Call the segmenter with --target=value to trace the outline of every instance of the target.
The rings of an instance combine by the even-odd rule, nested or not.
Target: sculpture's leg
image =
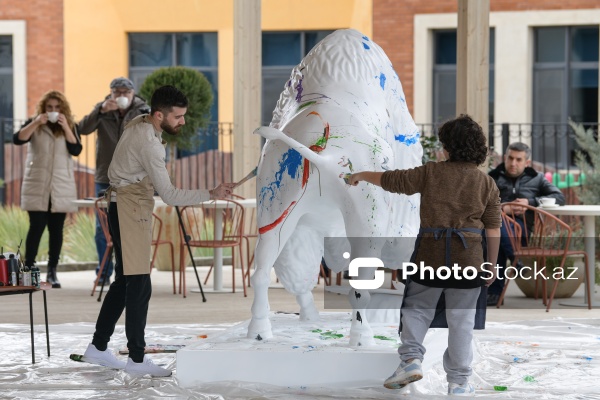
[[[349,299],[353,310],[351,327],[350,330],[350,346],[371,346],[375,344],[373,336],[373,332],[368,322],[366,314],[366,310],[369,304],[370,298],[369,290],[359,290],[351,288],[349,295]],[[370,278],[361,278],[365,280]]]
[[[319,320],[319,312],[314,303],[314,299],[311,291],[304,293],[296,296],[297,301],[300,306],[300,320],[305,321],[314,321]]]
[[[271,269],[277,257],[277,247],[275,243],[268,243],[263,240],[261,244],[259,239],[255,253],[255,270],[251,277],[251,282],[254,293],[253,303],[251,308],[252,316],[248,329],[247,337],[259,340],[272,338],[271,324],[269,318],[270,308],[268,298],[268,289],[271,278]]]

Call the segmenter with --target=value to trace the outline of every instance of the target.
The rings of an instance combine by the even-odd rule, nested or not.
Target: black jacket
[[[556,203],[560,205],[565,205],[565,198],[562,192],[555,186],[547,180],[543,174],[538,172],[530,167],[526,167],[522,175],[516,178],[511,178],[506,175],[505,166],[503,163],[489,173],[496,183],[500,192],[500,198],[502,203],[516,200],[518,198],[528,198],[529,205],[538,207],[540,197],[552,197],[556,199]]]

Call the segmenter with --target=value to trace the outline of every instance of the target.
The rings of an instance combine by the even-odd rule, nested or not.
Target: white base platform
[[[205,382],[233,381],[258,382],[277,386],[302,388],[319,386],[348,388],[352,387],[381,386],[383,380],[397,368],[399,361],[397,350],[399,340],[395,324],[371,324],[377,341],[375,346],[366,348],[353,348],[348,346],[350,322],[350,312],[321,313],[321,321],[300,322],[298,315],[272,313],[271,318],[273,339],[259,341],[246,338],[248,321],[229,328],[224,333],[187,347],[177,352],[176,376],[180,387],[191,387]]]
[[[392,324],[399,327],[400,317],[400,310],[402,303],[404,288],[400,283],[400,289],[378,289],[369,291],[371,298],[366,312],[369,323],[379,323]],[[350,287],[346,286],[341,286],[333,285],[325,287],[324,308],[327,310],[346,310],[351,311],[348,295]]]

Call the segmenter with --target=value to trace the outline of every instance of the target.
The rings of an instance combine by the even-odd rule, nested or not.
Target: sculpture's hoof
[[[375,346],[375,341],[372,332],[363,332],[353,333],[351,330],[350,334],[350,338],[349,345],[352,347],[364,347]]]
[[[302,321],[319,321],[320,319],[320,315],[318,310],[313,304],[311,307],[307,307],[300,310],[300,314],[299,319]]]
[[[259,340],[269,339],[273,337],[270,321],[268,318],[262,319],[255,319],[253,318],[249,325],[247,334],[247,338]]]

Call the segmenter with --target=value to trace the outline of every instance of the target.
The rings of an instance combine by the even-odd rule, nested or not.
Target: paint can
[[[0,254],[0,282],[1,282],[3,286],[5,286],[9,285],[8,263],[5,256],[2,254]]]
[[[18,286],[19,282],[18,280],[19,276],[19,265],[18,261],[15,257],[15,255],[11,253],[9,256],[8,261],[8,273],[11,287],[12,286]]]

